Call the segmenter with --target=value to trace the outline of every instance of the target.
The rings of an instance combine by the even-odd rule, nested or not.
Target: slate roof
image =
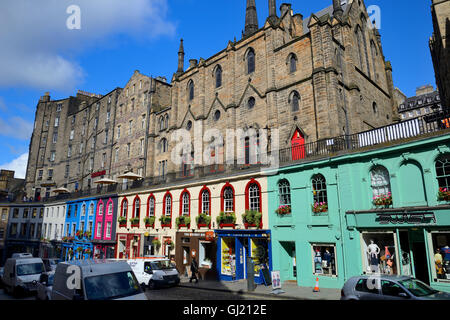
[[[441,105],[440,96],[438,90],[433,92],[408,98],[402,103],[398,106],[398,112],[403,112],[423,107],[432,107],[436,104],[439,108]]]

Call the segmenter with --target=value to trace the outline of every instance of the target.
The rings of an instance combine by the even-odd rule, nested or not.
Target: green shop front
[[[347,254],[352,257],[348,261],[355,266],[359,266],[363,274],[378,273],[392,275],[403,275],[412,276],[428,284],[438,290],[450,292],[450,206],[446,205],[431,207],[413,207],[393,209],[358,211],[346,211],[347,226],[350,241],[354,241],[360,247],[359,254]]]

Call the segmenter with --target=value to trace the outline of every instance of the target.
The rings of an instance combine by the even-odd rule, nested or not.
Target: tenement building
[[[26,188],[28,195],[37,198],[46,198],[53,195],[54,188],[66,188],[71,192],[90,189],[102,178],[118,179],[128,171],[145,178],[160,177],[165,178],[168,173],[179,172],[186,176],[194,175],[194,164],[188,163],[195,155],[184,156],[182,165],[172,162],[171,156],[177,142],[172,140],[172,134],[178,129],[185,129],[190,132],[194,149],[215,158],[228,152],[228,139],[209,151],[211,139],[203,138],[210,128],[226,137],[226,130],[241,129],[248,136],[253,129],[265,129],[269,137],[275,137],[275,129],[279,129],[279,149],[290,149],[316,141],[325,141],[328,147],[334,140],[328,139],[364,131],[390,124],[397,115],[391,66],[384,56],[379,31],[372,25],[363,0],[332,1],[332,5],[306,18],[293,11],[290,4],[283,3],[277,12],[275,0],[268,0],[269,16],[261,27],[258,22],[255,0],[247,0],[245,23],[241,39],[228,42],[225,48],[207,59],[189,59],[189,66],[185,68],[185,52],[182,40],[178,54],[178,67],[169,84],[162,78],[148,77],[136,71],[123,89],[118,88],[104,96],[81,93],[74,97],[52,102],[47,94],[38,103],[27,171]],[[245,163],[249,160],[250,139],[244,135]],[[305,157],[305,151],[286,153],[294,159]],[[235,141],[233,158],[239,157],[238,145]],[[193,139],[194,133],[199,133],[202,139]],[[276,145],[269,141],[268,150]]]
[[[441,95],[444,106],[448,107],[450,102],[450,54],[449,50],[450,44],[449,36],[450,30],[450,0],[432,0],[431,11],[434,31],[429,43],[434,66],[438,89]]]

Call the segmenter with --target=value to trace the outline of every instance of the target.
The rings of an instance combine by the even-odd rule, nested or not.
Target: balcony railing
[[[398,141],[444,130],[450,128],[450,111],[442,111],[359,133],[320,140],[302,145],[279,150],[279,165],[286,165],[308,160],[308,159],[334,155],[390,142]],[[130,190],[153,187],[181,181],[199,180],[205,177],[213,175],[227,175],[245,170],[254,171],[267,166],[266,164],[246,164],[245,159],[236,160],[231,164],[215,164],[206,166],[184,167],[179,171],[170,172],[161,176],[147,177],[143,179],[110,185],[99,185],[95,188],[86,189],[42,199],[43,202],[80,198],[80,197],[104,195]]]

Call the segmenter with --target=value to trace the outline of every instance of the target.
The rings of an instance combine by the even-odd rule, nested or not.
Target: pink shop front
[[[98,198],[97,206],[95,213],[95,219],[93,239],[93,256],[98,259],[109,258],[115,258],[116,240],[117,203],[117,194]]]

